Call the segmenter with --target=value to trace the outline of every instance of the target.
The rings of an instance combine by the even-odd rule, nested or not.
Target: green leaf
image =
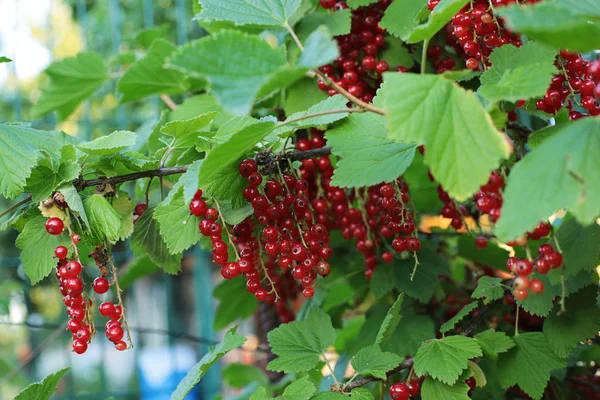
[[[233,208],[241,208],[247,205],[247,201],[243,198],[243,191],[246,186],[247,188],[247,180],[239,174],[238,166],[234,163],[233,163],[217,173],[210,181],[203,181],[201,186],[207,196],[216,198],[219,202],[230,202]]]
[[[380,26],[391,34],[403,40],[404,41],[409,38],[414,29],[419,22],[418,17],[423,10],[427,8],[427,0],[396,0],[388,7],[380,23]]]
[[[70,182],[78,178],[82,167],[76,162],[68,161],[70,162],[61,163],[56,171],[51,168],[47,165],[40,164],[32,170],[31,175],[27,180],[27,185],[26,190],[32,194],[32,199],[35,203],[48,198],[61,184]]]
[[[294,381],[284,389],[282,396],[277,397],[278,400],[307,400],[311,398],[317,390],[315,386],[309,381],[308,377],[304,377]]]
[[[220,126],[233,117],[219,105],[217,99],[211,94],[204,93],[202,94],[187,98],[182,104],[178,105],[176,109],[168,114],[168,121],[184,120],[193,119],[200,115],[210,112],[218,112],[213,121],[213,126]]]
[[[470,235],[461,235],[458,241],[458,255],[463,258],[484,265],[499,269],[506,269],[506,260],[508,259],[509,255],[508,251],[498,246],[496,242],[490,239],[485,249],[482,249],[476,246],[476,239]],[[413,193],[413,187],[409,182],[411,193]]]
[[[81,53],[74,57],[64,59],[51,64],[45,72],[49,78],[49,82],[43,89],[40,97],[31,112],[34,119],[52,111],[58,111],[59,119],[64,120],[70,115],[81,102],[93,94],[108,78],[108,74],[103,57],[97,53]]]
[[[193,118],[185,120],[176,120],[169,122],[160,128],[160,132],[177,139],[185,139],[185,137],[200,131],[210,124],[217,114],[217,112],[208,112]]]
[[[90,196],[83,201],[84,208],[89,220],[91,233],[93,235],[93,239],[99,243],[103,242],[106,239],[113,243],[119,240],[120,236],[121,220],[121,216],[103,196],[96,194]]]
[[[244,279],[234,279],[230,280],[225,280],[214,289],[213,295],[219,302],[215,315],[213,329],[220,330],[239,319],[245,319],[251,316],[256,310],[258,306],[258,301],[255,296],[246,291],[246,283]]]
[[[14,400],[49,400],[52,395],[56,390],[59,382],[62,377],[70,368],[66,368],[49,375],[40,382],[33,383],[28,386],[16,396]]]
[[[170,274],[177,274],[181,268],[181,254],[171,255],[164,240],[160,234],[158,224],[153,217],[155,208],[148,208],[139,219],[136,224],[134,232],[131,238],[131,248],[136,256],[147,256],[154,263],[160,267],[166,272]]]
[[[391,182],[404,173],[413,160],[416,149],[415,145],[394,142],[387,139],[387,133],[384,118],[370,114],[353,114],[342,123],[333,129],[327,130],[326,135],[328,145],[332,146],[332,153],[342,158],[336,164],[332,181],[332,185],[340,187],[358,187],[375,185],[384,182]]]
[[[280,26],[287,24],[288,19],[291,17],[301,4],[301,0],[229,0],[225,2],[220,0],[200,0],[199,2],[202,6],[202,11],[194,18],[200,20],[209,22],[214,21],[229,21],[239,25]]]
[[[583,226],[574,219],[569,219],[560,226],[556,233],[556,237],[560,245],[562,252],[565,267],[564,272],[566,278],[573,276],[582,271],[591,271],[595,269],[598,263],[598,259],[600,252],[600,226],[597,224],[592,224],[586,227]]]
[[[134,228],[133,212],[132,211],[133,206],[133,202],[131,198],[126,192],[119,192],[117,198],[113,200],[112,205],[115,211],[119,214],[121,222],[118,232],[118,236],[119,240],[124,240],[130,236],[133,232]]]
[[[286,115],[290,115],[297,112],[303,111],[328,98],[327,94],[319,89],[314,80],[307,77],[302,79],[295,83],[286,90],[285,96],[285,101],[283,105]]]
[[[381,351],[378,344],[373,345],[362,349],[351,359],[351,364],[358,374],[384,380],[386,379],[386,373],[399,365],[403,359],[399,356],[395,354]]]
[[[497,14],[505,20],[508,28],[512,31],[524,34],[531,38],[560,49],[568,49],[583,52],[591,51],[600,48],[600,13],[597,2],[593,0],[556,0],[548,2],[544,2],[540,4],[523,6],[519,5],[498,8]]]
[[[199,176],[200,167],[202,163],[202,160],[198,160],[191,164],[186,172],[180,176],[179,180],[173,185],[173,187],[165,199],[161,204],[167,205],[178,195],[181,188],[183,188],[183,199],[186,204],[189,204],[193,198],[200,185],[198,180]]]
[[[388,36],[386,39],[386,45],[379,57],[382,60],[387,61],[391,69],[398,66],[403,66],[409,69],[414,66],[415,62],[413,57],[403,41],[392,36]]]
[[[507,352],[510,349],[515,345],[512,339],[507,336],[504,332],[500,332],[489,329],[473,336],[481,348],[485,356],[493,359],[497,359],[499,354]]]
[[[344,9],[332,13],[326,12],[314,12],[307,15],[299,22],[297,29],[298,34],[300,37],[305,36],[312,32],[320,26],[326,26],[332,36],[337,36],[349,34],[351,29],[351,18],[352,14],[350,9]]]
[[[375,3],[379,0],[347,0],[347,5],[352,9],[356,9],[360,7],[367,6],[371,4]]]
[[[309,310],[307,318],[302,321],[295,321],[281,326],[271,331],[268,335],[269,343],[274,354],[279,356],[268,364],[267,369],[272,371],[295,372],[307,371],[311,369],[318,363],[319,359],[329,346],[334,344],[336,337],[336,333],[331,323],[330,317],[320,309],[314,307]]]
[[[476,288],[473,292],[471,297],[477,299],[483,298],[486,305],[493,301],[500,299],[504,296],[504,290],[501,285],[502,279],[493,277],[483,276],[478,279],[478,284]]]
[[[169,26],[166,24],[162,24],[164,25],[155,26],[143,29],[136,33],[133,39],[134,43],[140,47],[145,49],[149,49],[153,44],[155,40],[161,40],[168,35]]]
[[[100,137],[92,141],[81,144],[77,146],[78,149],[86,153],[91,155],[104,156],[113,155],[126,148],[135,145],[136,139],[136,133],[129,131],[115,131],[109,135]]]
[[[423,400],[469,400],[469,396],[467,394],[469,391],[469,386],[463,382],[459,382],[451,386],[430,377],[426,377],[421,389],[421,396]]]
[[[50,274],[56,266],[56,259],[53,258],[54,250],[59,245],[69,246],[71,243],[70,239],[66,233],[57,236],[49,235],[44,228],[47,218],[39,216],[28,221],[23,230],[16,239],[16,246],[22,251],[20,256],[23,270],[34,285]]]
[[[13,61],[13,60],[4,56],[0,56],[0,63],[8,63]]]
[[[430,15],[428,21],[423,24],[415,26],[410,32],[409,37],[401,37],[408,43],[416,43],[430,39],[448,23],[454,15],[458,13],[465,5],[469,3],[469,0],[441,0]],[[415,1],[413,0],[399,0],[404,2]]]
[[[384,350],[393,352],[403,357],[414,355],[420,347],[422,343],[435,337],[435,325],[432,319],[425,315],[419,315],[412,312],[403,311],[402,321],[398,326],[388,344],[382,346]]]
[[[425,343],[417,352],[414,359],[414,371],[419,376],[423,376],[426,372],[432,377],[441,381],[449,385],[453,385],[457,380],[461,374],[467,367],[467,361],[471,358],[482,356],[482,350],[474,339],[459,335],[446,337],[442,339],[434,340]]]
[[[189,203],[186,203],[183,198],[183,191],[179,190],[174,196],[170,204],[159,204],[156,208],[154,214],[154,218],[157,222],[160,230],[160,234],[171,254],[176,254],[181,253],[196,244],[202,236],[198,228],[199,218],[191,214],[188,207]]]
[[[337,43],[333,38],[326,26],[321,26],[310,34],[305,43],[304,48],[297,65],[308,68],[315,68],[330,63],[339,57],[339,49]]]
[[[556,128],[558,132],[547,139],[512,168],[503,196],[502,216],[498,222],[495,233],[503,241],[513,240],[527,231],[531,230],[540,222],[561,208],[570,209],[577,219],[585,225],[592,223],[600,213],[600,202],[596,201],[600,196],[600,117],[592,117],[560,125]],[[555,161],[548,164],[549,158]]]
[[[72,184],[67,184],[58,188],[57,191],[61,193],[70,210],[80,217],[87,227],[91,226],[90,225],[81,197],[79,193]]]
[[[206,79],[210,85],[210,89],[224,108],[234,114],[248,114],[262,85],[266,83],[272,74],[282,67],[286,62],[284,54],[280,51],[271,47],[267,42],[257,37],[234,31],[223,31],[187,44],[179,48],[170,58],[169,66],[190,74],[195,77]],[[231,4],[231,2],[219,2],[219,4]]]
[[[246,339],[237,333],[237,326],[228,331],[221,343],[209,349],[208,353],[203,356],[201,360],[190,369],[187,374],[179,384],[171,396],[171,400],[184,400],[188,393],[192,390],[194,386],[198,384],[206,373],[208,369],[230,351],[240,346],[245,343]]]
[[[396,330],[402,318],[401,311],[402,304],[404,299],[404,293],[400,293],[384,319],[378,332],[375,340],[375,344],[384,346],[389,341]]]
[[[5,197],[10,198],[14,198],[23,193],[27,180],[30,176],[34,167],[36,166],[41,155],[40,150],[45,150],[54,155],[60,156],[60,146],[54,133],[37,130],[15,125],[0,124],[0,194]]]
[[[543,96],[546,92],[554,75],[557,71],[554,62],[557,51],[533,41],[531,41],[518,48],[512,45],[499,47],[489,56],[492,67],[486,70],[481,76],[481,85],[479,92],[491,102],[508,101],[515,102],[519,100]]]
[[[436,75],[418,75],[403,73],[386,73],[384,79],[384,99],[385,107],[388,112],[388,126],[390,138],[406,143],[425,144],[427,149],[424,159],[436,179],[452,197],[460,201],[465,200],[487,182],[490,172],[500,166],[500,161],[509,156],[509,145],[507,140],[494,126],[489,116],[484,110],[474,94],[460,87],[456,83]]]
[[[440,326],[440,333],[445,333],[453,329],[456,325],[459,322],[478,306],[478,302],[476,301],[465,306],[453,317]]]
[[[309,115],[325,113],[335,110],[342,110],[347,109],[347,99],[341,95],[335,95],[326,99],[311,107],[307,110],[298,112],[291,115],[285,120],[285,125],[278,129],[284,132],[296,129],[301,129],[323,125],[327,125],[340,120],[348,116],[348,113],[344,112],[330,114],[320,115],[304,118]]]
[[[255,212],[251,204],[247,204],[240,208],[233,209],[231,201],[225,201],[220,203],[220,207],[221,215],[226,222],[231,225],[235,225],[240,223]]]
[[[119,282],[121,289],[125,289],[130,286],[137,280],[143,277],[155,273],[161,269],[146,256],[142,257],[135,257],[134,261],[126,268],[124,272],[119,278]]]
[[[596,296],[598,291],[596,286],[592,285],[573,295],[569,296],[566,300],[566,313],[559,313],[560,308],[557,304],[557,312],[551,314],[544,322],[543,331],[549,345],[556,354],[562,358],[566,358],[571,350],[580,342],[597,335],[600,330],[600,308],[594,306]]]
[[[259,368],[253,365],[246,365],[239,363],[232,363],[223,368],[221,375],[224,382],[226,382],[229,387],[241,389],[250,384],[255,382],[259,385],[268,385],[268,380],[264,372]]]
[[[357,388],[348,393],[341,393],[328,391],[319,393],[311,400],[349,400],[372,400],[374,399],[373,395],[369,389],[363,388]]]
[[[165,39],[159,38],[154,41],[145,56],[129,67],[118,83],[117,89],[123,96],[120,101],[122,103],[133,101],[155,94],[175,94],[184,93],[187,89],[189,85],[185,82],[185,76],[182,72],[166,68],[164,66],[166,59],[178,48]]]
[[[541,399],[545,388],[550,378],[550,371],[565,367],[565,361],[558,358],[551,349],[542,332],[532,332],[530,333],[523,333],[513,338],[516,346],[499,357],[497,374],[501,385],[505,389],[516,384],[531,397],[535,399]]]

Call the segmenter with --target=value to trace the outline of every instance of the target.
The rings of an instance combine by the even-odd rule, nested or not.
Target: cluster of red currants
[[[476,207],[479,212],[484,215],[487,214],[492,222],[496,222],[500,218],[503,201],[501,189],[502,190],[506,181],[498,171],[492,171],[488,180],[488,183],[482,186],[479,191],[475,193],[474,197],[476,202]]]
[[[390,70],[390,65],[379,57],[380,53],[386,44],[385,39],[386,31],[378,25],[384,12],[391,3],[391,0],[380,0],[371,5],[352,10],[351,33],[336,37],[340,51],[341,56],[331,64],[320,67],[320,71],[352,95],[368,103],[372,101],[381,82],[381,75]],[[323,0],[319,2],[323,8],[339,10],[348,8],[345,1]],[[323,80],[319,80],[318,85],[321,90],[328,92],[331,97],[338,92]],[[395,66],[396,71],[405,72],[408,70],[403,66]]]
[[[408,384],[401,382],[393,383],[389,390],[389,394],[392,400],[407,400],[411,397],[419,395],[421,390],[421,385],[419,380],[415,379],[411,379]]]
[[[538,273],[543,274],[547,274],[551,269],[555,269],[561,266],[563,261],[561,253],[556,250],[549,244],[544,244],[538,247],[538,257],[534,262],[527,259],[520,259],[516,257],[509,258],[506,265],[509,270],[517,275],[514,281],[514,297],[519,300],[525,300],[528,296],[528,290],[533,293],[538,294],[543,293],[544,289],[543,283],[538,279],[529,279],[528,277],[533,273],[534,265]]]
[[[440,74],[449,71],[453,70],[456,66],[456,60],[451,56],[447,54],[443,57],[444,50],[442,46],[438,45],[430,45],[427,50],[427,55],[430,59],[434,68],[436,69],[436,73]]]
[[[110,319],[105,326],[105,332],[107,339],[114,343],[116,350],[121,351],[126,350],[128,346],[126,342],[122,340],[125,334],[122,323],[123,309],[121,305],[110,303],[112,302],[102,302],[98,308],[101,315],[109,318]]]
[[[555,64],[560,72],[554,76],[544,98],[536,100],[536,109],[551,114],[555,114],[566,106],[569,111],[569,118],[573,121],[589,115],[595,116],[600,115],[600,60],[589,62],[583,59],[580,54],[563,50],[556,59]]]
[[[133,216],[133,220],[134,224],[136,223],[146,210],[147,208],[147,204],[145,203],[137,203],[134,209]]]

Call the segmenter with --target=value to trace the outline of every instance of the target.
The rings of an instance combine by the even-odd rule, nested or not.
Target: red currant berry
[[[100,304],[99,309],[98,307],[99,312],[102,316],[109,317],[115,312],[115,306],[110,302],[104,302]]]
[[[543,244],[538,247],[538,253],[541,255],[546,255],[550,254],[554,252],[554,249],[551,244]]]
[[[544,289],[544,285],[542,281],[538,279],[532,279],[529,284],[529,288],[532,293],[539,294],[543,293]]]
[[[198,217],[204,216],[205,212],[206,214],[207,206],[206,202],[202,199],[193,199],[189,206],[190,212],[194,215]]]
[[[64,223],[60,218],[52,217],[54,218],[50,218],[46,221],[45,228],[48,233],[55,236],[59,235],[63,232],[64,228]]]
[[[477,237],[475,243],[477,247],[482,249],[486,247],[488,243],[488,239],[482,236],[478,236],[480,237]]]
[[[73,244],[77,245],[81,240],[81,236],[78,234],[74,234],[70,236]]]
[[[54,251],[55,255],[58,259],[66,259],[68,255],[68,249],[64,246],[57,246]]]
[[[253,173],[257,172],[258,170],[258,165],[255,160],[250,159],[246,159],[241,162],[239,166],[239,171],[241,175],[245,178],[247,178]]]
[[[399,382],[394,384],[390,387],[389,391],[390,397],[394,400],[408,400],[410,395],[410,392],[408,387],[405,383]]]
[[[79,340],[75,340],[73,343],[72,347],[74,352],[78,354],[82,354],[85,353],[88,347],[87,343],[84,341]]]
[[[107,292],[109,290],[110,286],[109,282],[106,278],[102,277],[98,277],[94,279],[93,284],[93,290],[98,294],[103,294]]]
[[[514,297],[518,300],[523,301],[527,299],[529,293],[528,293],[527,289],[515,289],[514,292]]]
[[[79,275],[80,275],[82,271],[82,267],[80,263],[77,261],[71,261],[64,265],[64,269],[61,275],[64,278],[75,278]]]
[[[409,382],[408,387],[410,396],[416,396],[420,394],[421,389],[419,381],[413,379]]]
[[[382,253],[381,257],[383,262],[388,263],[392,262],[394,259],[394,255],[390,252],[389,251],[387,252]]]
[[[336,0],[320,0],[320,5],[325,9],[330,9],[334,8],[336,4]]]
[[[127,349],[127,343],[121,340],[116,343],[115,344],[115,349],[119,351],[123,351]]]
[[[302,293],[305,298],[309,299],[313,297],[315,293],[315,289],[311,287],[307,287],[305,288],[304,288]]]

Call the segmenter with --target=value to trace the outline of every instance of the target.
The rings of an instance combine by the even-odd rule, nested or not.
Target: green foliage
[[[32,117],[36,118],[53,111],[57,111],[60,120],[65,120],[83,100],[92,95],[108,78],[108,73],[103,59],[99,54],[91,53],[81,53],[74,57],[68,58],[52,63],[45,72],[49,78],[49,82],[43,89],[40,97],[32,110]]]
[[[56,390],[58,384],[63,375],[69,370],[66,368],[49,375],[40,382],[33,383],[27,387],[16,396],[15,400],[49,400],[52,395]]]
[[[377,334],[375,341],[376,345],[386,345],[390,340],[402,319],[401,310],[402,305],[404,298],[404,294],[400,293],[398,297],[392,306],[388,311],[385,317]]]
[[[481,86],[478,92],[483,95],[491,102],[497,102],[502,100],[514,102],[519,100],[543,96],[548,88],[553,75],[558,72],[554,64],[556,51],[532,41],[519,48],[509,45],[496,49],[490,57],[491,67],[481,75]]]
[[[501,160],[508,157],[509,147],[507,140],[497,130],[473,93],[465,90],[441,76],[431,75],[417,75],[398,73],[386,73],[384,80],[384,104],[389,113],[388,120],[389,137],[397,141],[426,145],[425,162],[430,168],[433,176],[455,200],[463,200],[478,190],[480,186],[486,183],[492,170],[497,168]]]
[[[567,49],[584,52],[590,51],[600,48],[600,26],[596,23],[600,17],[600,12],[596,0],[556,0],[522,7],[515,5],[499,8],[496,12],[505,19],[509,29],[526,35],[531,38],[559,49]]]
[[[148,275],[153,274],[161,269],[146,256],[142,257],[137,257],[127,268],[124,272],[119,278],[119,284],[122,289],[125,289],[132,285],[136,280]]]
[[[274,398],[268,396],[264,387],[260,387],[252,397],[249,398],[252,400],[306,400],[310,399],[316,390],[315,386],[309,381],[307,377],[304,377],[295,381],[286,387],[281,395]]]
[[[511,240],[532,229],[542,220],[561,208],[571,209],[574,216],[583,224],[590,224],[600,213],[600,203],[594,200],[600,196],[600,163],[600,117],[590,117],[568,124],[559,125],[555,134],[547,139],[512,168],[503,197],[502,217],[497,224],[496,233],[501,240]],[[553,163],[547,163],[550,158]]]
[[[68,161],[57,166],[56,171],[48,160],[44,159],[41,163],[31,171],[31,174],[27,180],[26,187],[26,191],[31,193],[33,202],[38,202],[47,198],[54,192],[57,187],[64,183],[68,183],[78,178],[81,171],[80,165],[73,161]]]
[[[467,384],[463,382],[458,382],[453,385],[446,384],[431,377],[427,377],[423,383],[421,390],[421,396],[423,400],[467,400],[470,398],[467,394],[469,388]]]
[[[324,12],[318,12],[310,13],[302,19],[298,25],[297,30],[300,37],[305,36],[312,32],[320,26],[326,26],[332,36],[344,35],[350,33],[351,27],[351,11],[347,9],[345,10],[338,11],[332,14]]]
[[[171,396],[171,400],[183,400],[196,384],[198,384],[209,368],[226,354],[230,351],[242,345],[247,340],[237,333],[237,327],[230,329],[221,342],[217,345],[209,349],[208,353],[203,356],[201,360],[190,369],[187,374],[179,384]]]
[[[106,198],[98,194],[94,194],[86,198],[83,203],[84,209],[89,220],[92,238],[94,242],[101,243],[105,238],[109,241],[115,243],[121,236],[120,232],[121,222],[121,216],[109,202]]]
[[[239,363],[232,363],[223,368],[222,373],[221,372],[223,381],[227,383],[228,386],[235,388],[242,388],[254,382],[258,383],[260,385],[264,385],[268,384],[268,379],[262,370],[258,367],[251,365],[246,365]]]
[[[494,331],[492,328],[475,335],[474,338],[481,348],[485,356],[493,359],[497,359],[499,354],[503,353],[514,347],[514,342],[503,332]]]
[[[504,290],[501,285],[502,279],[498,278],[483,276],[478,280],[477,288],[473,292],[471,298],[484,298],[484,304],[488,304],[493,301],[500,299],[504,296]]]
[[[252,315],[258,306],[258,302],[254,296],[246,291],[246,284],[244,279],[235,279],[231,280],[225,280],[216,287],[213,292],[213,296],[220,301],[216,311],[214,321],[214,329],[217,330],[223,329],[232,323],[239,319],[245,319]]]
[[[442,0],[435,8],[426,23],[418,24],[411,28],[410,33],[407,37],[401,37],[408,43],[415,43],[430,39],[450,21],[452,17],[466,5],[470,0]],[[406,2],[412,0],[400,0]]]
[[[233,0],[225,2],[218,0],[199,0],[202,7],[202,12],[195,18],[206,21],[230,21],[237,25],[246,25],[250,24],[264,26],[279,26],[287,24],[288,20],[300,6],[301,0]]]
[[[453,385],[458,379],[461,374],[467,367],[467,361],[471,358],[482,356],[482,350],[474,339],[463,336],[450,336],[442,339],[432,340],[422,345],[417,352],[414,359],[414,370],[417,375],[422,377],[426,372],[432,377],[440,381],[449,385]]]
[[[377,344],[363,348],[352,358],[351,363],[356,372],[361,375],[369,376],[384,380],[386,379],[386,373],[399,365],[402,360],[401,356],[388,352],[382,352]]]
[[[588,226],[583,226],[574,219],[569,219],[563,223],[557,231],[556,236],[561,248],[565,266],[564,273],[567,278],[576,275],[581,271],[590,271],[595,269],[600,253],[600,226],[597,224],[592,224]]]
[[[168,205],[163,204],[159,204],[156,208],[153,215],[158,224],[161,235],[170,253],[175,254],[181,253],[197,243],[202,238],[198,228],[199,218],[191,214],[188,207],[189,202],[185,202],[183,195],[183,189],[177,191]]]
[[[332,36],[326,26],[321,26],[308,36],[303,50],[298,63],[299,66],[309,68],[315,68],[333,61],[339,56],[339,50],[337,44],[333,39]]]
[[[308,371],[316,365],[322,355],[328,347],[334,344],[336,337],[335,329],[333,327],[329,316],[319,308],[313,307],[310,310],[306,319],[302,321],[295,321],[281,326],[275,329],[268,334],[269,343],[273,353],[279,356],[268,364],[267,369],[272,371],[295,372]]]
[[[113,155],[130,146],[134,146],[136,139],[136,133],[129,131],[116,131],[106,136],[100,137],[90,142],[83,143],[77,146],[78,149],[90,155],[105,156]]]
[[[470,303],[465,306],[453,317],[440,326],[440,333],[445,333],[453,329],[456,325],[458,323],[472,311],[476,309],[478,305],[477,301]]]
[[[565,366],[565,362],[556,356],[550,347],[543,333],[539,332],[532,332],[530,333],[524,333],[514,337],[515,346],[507,352],[500,355],[498,361],[498,376],[500,383],[503,388],[507,388],[516,384],[531,397],[535,399],[540,399],[549,380],[551,371]]]
[[[0,56],[0,63],[9,63],[13,61],[13,60],[4,56]]]

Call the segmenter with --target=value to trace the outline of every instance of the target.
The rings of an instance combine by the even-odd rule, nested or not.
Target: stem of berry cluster
[[[426,59],[429,43],[429,41],[428,40],[424,40],[423,45],[422,55],[421,59],[420,74],[425,74],[426,70]]]
[[[118,281],[117,270],[114,261],[113,257],[112,252],[107,241],[105,241],[105,247],[108,252],[108,260],[113,276],[118,302],[122,309],[122,317],[126,332],[129,344],[129,348],[133,348],[133,343],[131,337],[129,326],[126,317],[126,311],[125,306],[123,302],[121,294],[122,290],[121,289]]]
[[[566,296],[566,289],[565,270],[565,266],[564,261],[561,270],[561,298],[559,302],[561,308],[560,312],[565,314],[566,310],[565,300]],[[555,233],[553,228],[552,230],[552,238],[555,245],[556,250],[562,254],[562,250]]]
[[[224,231],[228,239],[229,243],[233,249],[236,257],[236,261],[240,261],[240,256],[237,247],[234,242],[232,237],[227,227],[227,224],[225,220],[221,211],[220,205],[216,198],[212,199],[218,212],[220,220]]]

